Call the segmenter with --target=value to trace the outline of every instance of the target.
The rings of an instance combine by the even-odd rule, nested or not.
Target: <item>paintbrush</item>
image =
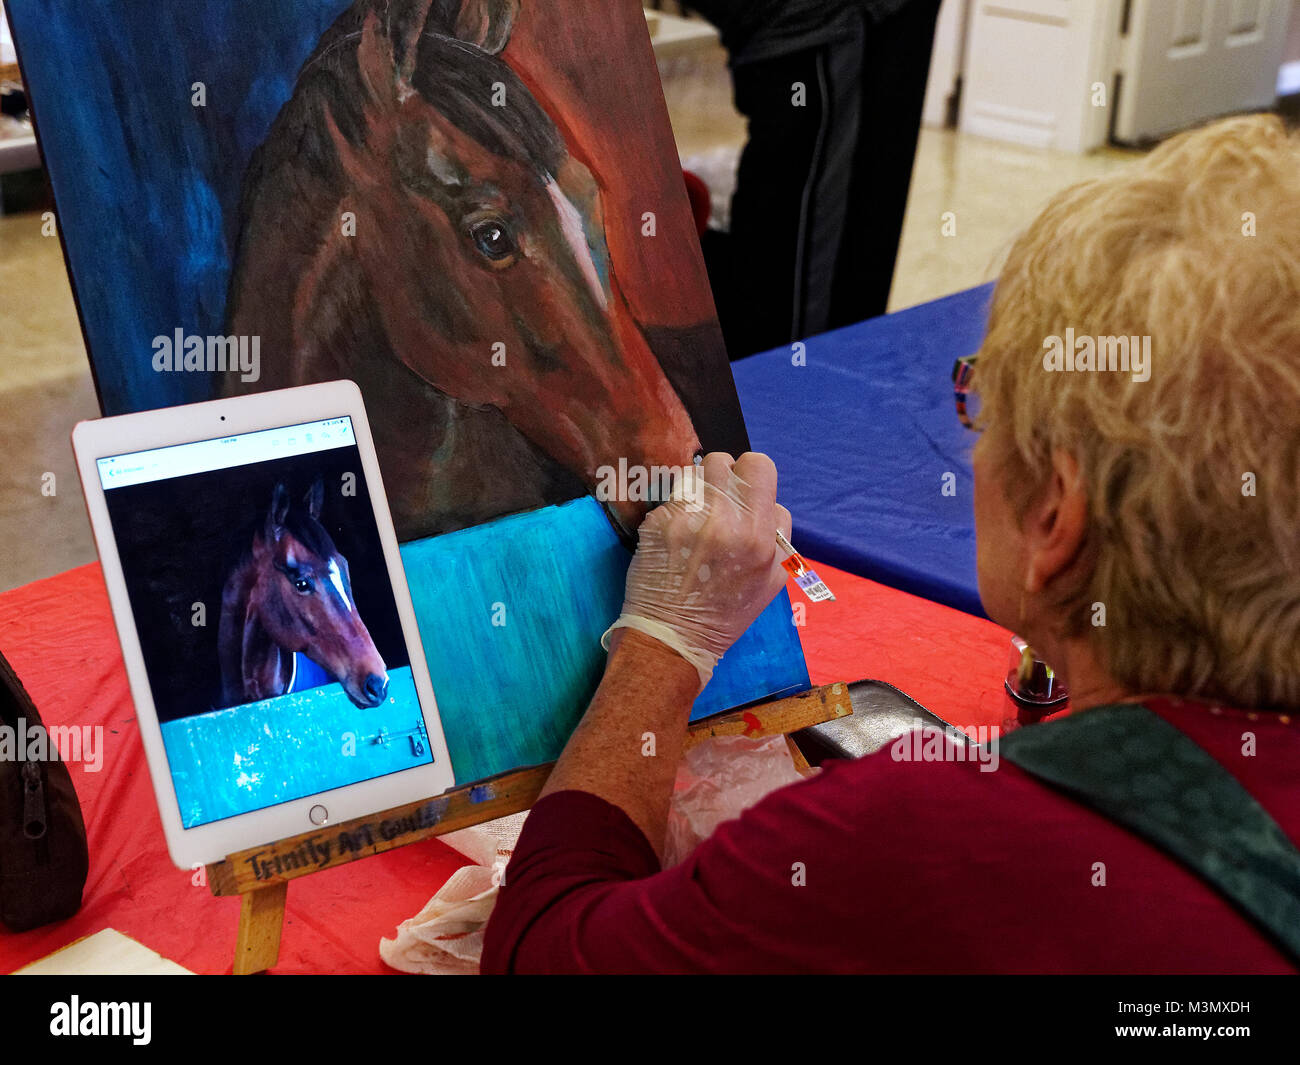
[[[787,558],[782,562],[783,567],[790,573],[799,587],[812,602],[835,601],[835,597],[828,587],[795,549],[787,537],[778,529],[776,533],[776,542],[779,548],[787,554]],[[703,455],[697,452],[694,458],[694,464],[698,467],[703,465]]]

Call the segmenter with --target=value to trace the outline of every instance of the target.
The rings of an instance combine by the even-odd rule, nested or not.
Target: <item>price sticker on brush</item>
[[[781,564],[794,578],[797,585],[812,602],[834,601],[835,597],[826,584],[798,553],[787,538],[778,530],[776,535],[778,546],[789,555]]]

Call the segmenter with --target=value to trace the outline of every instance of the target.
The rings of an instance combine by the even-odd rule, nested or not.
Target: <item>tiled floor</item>
[[[0,589],[12,587],[94,559],[95,555],[67,437],[76,421],[98,415],[78,323],[57,238],[42,235],[39,214],[0,217],[0,451],[6,458],[0,478]],[[1019,148],[938,130],[924,130],[921,136],[890,309],[913,305],[990,279],[1013,237],[1057,189],[1125,164],[1131,154],[1107,150],[1084,157]],[[695,56],[666,60],[662,70],[670,113],[684,162],[711,183],[718,213],[724,217],[737,152],[745,136],[743,120],[734,112],[723,54],[717,49]],[[941,236],[942,214],[956,213],[956,236]]]
[[[891,312],[993,279],[1017,234],[1032,221],[1058,190],[1126,165],[1142,153],[1108,148],[1083,156],[1061,152],[1023,148],[944,130],[923,129],[919,140],[904,226],[889,304]],[[955,235],[943,236],[943,217],[946,212],[954,213]]]

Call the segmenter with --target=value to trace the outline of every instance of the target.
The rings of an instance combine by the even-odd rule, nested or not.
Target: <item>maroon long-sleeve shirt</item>
[[[871,757],[830,763],[818,775],[772,794],[738,819],[724,824],[681,865],[662,872],[649,842],[622,810],[588,793],[566,790],[541,799],[526,822],[486,934],[483,972],[1295,972],[1289,960],[1253,923],[1195,874],[1145,841],[1003,760],[993,773],[974,762],[895,761],[888,747]],[[1249,713],[1177,700],[1154,700],[1147,705],[1198,743],[1241,782],[1295,843],[1300,837],[1300,721],[1285,716]]]

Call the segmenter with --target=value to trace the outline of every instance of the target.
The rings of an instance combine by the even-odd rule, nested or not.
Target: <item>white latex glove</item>
[[[662,642],[697,667],[703,685],[707,683],[719,658],[753,622],[786,582],[787,573],[780,564],[786,556],[776,545],[777,529],[789,537],[792,522],[788,510],[775,502],[777,478],[775,464],[764,454],[746,453],[737,460],[717,452],[707,455],[702,465],[687,469],[667,502],[650,512],[639,528],[639,545],[628,573],[622,613],[601,639],[606,649],[614,629],[632,627]]]

